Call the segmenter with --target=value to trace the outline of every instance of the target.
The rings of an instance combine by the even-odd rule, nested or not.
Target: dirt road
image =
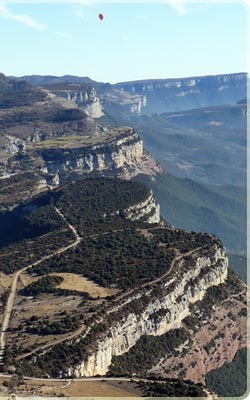
[[[31,351],[16,357],[17,361],[28,357],[33,354],[37,352],[48,348],[60,343],[79,337],[84,332],[82,339],[88,334],[94,325],[99,324],[103,321],[103,317],[90,326],[85,331],[86,327],[84,326],[80,327],[75,331],[67,336],[67,338],[64,338],[53,341],[53,342],[42,345]],[[200,249],[201,247],[192,250],[186,253],[176,256],[172,261],[169,270],[163,275],[157,278],[152,281],[146,283],[141,286],[140,289],[151,286],[156,283],[159,282],[168,276],[173,270],[176,262],[184,257],[189,255]],[[129,296],[137,289],[133,289],[129,291],[118,297],[114,300],[114,304],[120,300],[125,297]],[[107,310],[107,314],[111,314],[117,308],[116,305],[114,309]]]
[[[11,315],[13,308],[17,287],[17,285],[19,278],[22,273],[35,266],[40,264],[46,260],[51,258],[68,250],[69,249],[74,247],[78,245],[82,239],[78,234],[75,228],[70,224],[68,222],[61,212],[56,208],[57,213],[64,219],[73,233],[76,239],[74,242],[67,246],[62,247],[55,251],[51,254],[43,257],[39,260],[19,270],[14,273],[8,299],[6,305],[1,329],[0,342],[0,363],[2,362],[5,346],[6,348],[6,332],[8,329],[10,322]]]

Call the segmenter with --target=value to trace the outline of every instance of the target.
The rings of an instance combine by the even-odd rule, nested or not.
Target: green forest
[[[127,289],[151,280],[160,276],[167,271],[173,259],[174,253],[172,249],[168,250],[159,247],[157,243],[148,240],[142,235],[131,228],[118,232],[109,233],[95,238],[90,238],[82,241],[76,248],[68,250],[67,254],[57,255],[50,259],[31,269],[30,272],[40,275],[55,272],[72,272],[77,273],[89,278],[103,287],[114,285],[121,289]]]
[[[225,397],[238,397],[246,395],[247,385],[247,349],[245,348],[238,351],[234,359],[230,364],[226,364],[219,368],[210,372],[206,376],[206,385],[212,390],[220,396]]]
[[[161,336],[149,336],[143,335],[129,351],[120,356],[113,357],[112,364],[109,369],[109,376],[130,376],[134,374],[141,376],[147,372],[151,367],[159,362],[161,358],[166,356],[172,352],[174,352],[176,348],[189,339],[189,335],[185,329],[175,329],[177,330],[172,330]]]

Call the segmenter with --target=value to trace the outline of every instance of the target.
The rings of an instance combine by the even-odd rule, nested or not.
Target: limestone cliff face
[[[100,172],[105,174],[109,174],[117,176],[121,178],[129,179],[141,172],[152,174],[158,172],[162,172],[162,168],[149,156],[144,153],[143,147],[143,143],[138,134],[130,127],[121,137],[114,137],[108,140],[92,145],[86,145],[78,148],[70,149],[52,149],[42,151],[42,156],[46,163],[47,169],[49,174],[58,174],[60,177],[70,172],[75,171],[80,173],[87,174],[94,172]]]
[[[104,115],[104,113],[101,105],[100,100],[96,93],[96,91],[93,87],[89,89],[72,92],[67,92],[63,95],[67,95],[67,100],[74,102],[75,104],[84,110],[86,114],[92,118],[99,118]]]
[[[230,276],[222,286],[221,290],[227,292],[226,298],[222,301],[216,301],[212,304],[211,299],[212,293],[198,304],[193,305],[192,312],[193,324],[188,324],[190,339],[188,343],[183,345],[176,349],[175,353],[169,354],[164,357],[148,371],[150,375],[154,374],[163,378],[167,377],[176,378],[188,379],[194,382],[205,382],[205,377],[207,373],[224,365],[231,362],[238,350],[249,346],[247,332],[247,288],[241,281],[242,291],[237,287],[236,292]],[[208,311],[206,304],[211,304]],[[185,320],[183,325],[185,326]]]
[[[45,159],[47,158],[48,173],[62,173],[74,170],[81,170],[86,173],[89,173],[95,171],[112,170],[122,168],[140,162],[143,154],[143,146],[142,141],[137,133],[131,133],[131,130],[122,138],[115,138],[107,142],[102,142],[99,144],[87,146],[77,149],[62,151],[58,152],[57,150],[44,153]]]
[[[228,74],[213,76],[206,76],[185,78],[175,79],[166,79],[138,81],[132,82],[127,82],[115,84],[113,86],[118,89],[123,91],[127,91],[133,93],[142,93],[151,92],[157,90],[167,89],[172,88],[181,88],[189,90],[197,87],[199,90],[199,86],[211,83],[211,82],[223,91],[225,85],[230,85],[228,84],[236,85],[247,80],[247,73],[236,73],[234,74]]]
[[[122,213],[124,217],[124,218],[128,219],[132,221],[140,221],[150,223],[152,224],[161,222],[160,221],[160,206],[156,201],[153,195],[153,193],[151,189],[150,191],[150,195],[143,201],[139,203],[133,205],[128,208],[123,210]],[[120,210],[116,210],[116,211],[108,215],[118,215],[120,214]],[[107,217],[106,213],[103,217]]]
[[[176,79],[152,79],[117,83],[112,85],[109,92],[102,94],[102,98],[104,110],[112,114],[117,109],[105,104],[105,98],[118,104],[123,108],[120,112],[127,116],[140,113],[150,115],[157,113],[172,112],[186,110],[193,108],[224,104],[223,103],[225,96],[230,99],[230,103],[234,103],[243,98],[247,97],[246,92],[249,82],[246,73],[238,73],[234,74],[228,74],[209,76],[200,76]],[[131,105],[129,110],[128,104]],[[138,101],[138,106],[135,102]]]
[[[133,98],[132,103],[130,107],[130,110],[132,114],[136,114],[140,115],[145,107],[146,107],[147,101],[147,97],[143,95],[144,96],[140,96]]]
[[[134,205],[124,210],[125,218],[129,219],[133,221],[140,220],[144,220],[145,222],[152,223],[159,223],[160,221],[160,205],[156,203],[155,198],[154,200],[152,189],[150,192],[150,196],[143,202],[136,205]]]
[[[112,357],[125,353],[133,346],[142,335],[161,335],[172,329],[180,327],[181,322],[189,313],[189,306],[202,298],[209,287],[214,285],[218,285],[226,279],[228,262],[223,249],[215,245],[213,249],[209,248],[209,254],[201,256],[198,254],[193,254],[192,262],[182,259],[159,281],[155,282],[158,287],[158,296],[153,295],[153,285],[146,288],[109,311],[115,321],[112,325],[101,338],[97,339],[95,350],[90,353],[82,363],[73,367],[67,371],[69,375],[74,375],[78,377],[83,376],[105,375],[107,373],[112,361]],[[136,304],[136,300],[146,296],[147,301],[143,309],[137,309]],[[133,312],[126,313],[122,312],[127,304],[133,302]]]

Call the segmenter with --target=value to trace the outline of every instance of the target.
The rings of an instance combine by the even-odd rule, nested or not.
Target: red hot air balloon
[[[100,13],[98,16],[101,21],[104,19],[104,14]]]

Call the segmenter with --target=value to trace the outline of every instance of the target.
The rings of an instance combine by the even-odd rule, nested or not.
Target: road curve
[[[61,212],[55,207],[57,213],[61,216],[68,225],[74,235],[76,239],[74,242],[67,246],[62,247],[55,251],[51,254],[43,257],[39,260],[19,270],[14,273],[8,299],[6,305],[3,318],[0,337],[0,362],[1,364],[6,344],[6,332],[9,327],[11,315],[13,308],[17,287],[18,280],[21,274],[32,267],[40,264],[44,261],[51,258],[56,255],[64,252],[73,247],[77,246],[82,239],[78,234],[75,228],[69,223]]]
[[[77,330],[70,334],[65,338],[59,339],[49,343],[42,345],[31,351],[20,355],[16,357],[16,360],[24,359],[38,352],[38,351],[46,349],[54,346],[60,343],[71,340],[79,336],[84,332],[82,339],[87,335],[94,325],[101,323],[104,319],[102,318],[92,324],[85,332],[85,325],[77,329]],[[167,272],[158,278],[157,278],[152,281],[146,283],[141,286],[140,289],[147,287],[149,287],[167,277],[172,271],[174,269],[175,263],[184,257],[190,255],[196,251],[202,248],[200,247],[197,248],[180,255],[177,255],[172,261],[170,267]],[[115,303],[123,298],[128,296],[132,294],[137,288],[129,291],[117,297],[114,301]],[[107,313],[112,313],[113,309],[109,309]]]
[[[44,257],[34,263],[29,265],[14,273],[9,296],[7,302],[2,325],[0,340],[0,363],[1,363],[6,343],[6,330],[8,329],[15,298],[18,280],[20,276],[20,274],[32,267],[38,265],[44,261],[51,258],[55,255],[62,253],[73,247],[76,247],[83,239],[78,233],[75,227],[70,224],[60,210],[55,207],[55,210],[66,223],[75,236],[75,241],[69,245],[61,248],[55,251],[51,254]],[[65,338],[54,341],[38,347],[32,351],[16,357],[17,360],[23,359],[40,350],[46,349],[62,342],[67,341],[81,335],[86,327],[82,326]],[[153,280],[142,285],[141,288],[149,287],[167,277],[171,273],[175,266],[175,263],[185,257],[201,249],[201,246],[186,253],[177,255],[173,259],[167,272],[161,276]],[[123,294],[116,299],[115,302],[133,293],[135,289]],[[99,380],[108,379],[112,380],[112,378],[106,378],[103,377],[99,378],[83,378],[83,380]],[[111,233],[109,232],[104,232],[90,237],[95,237]],[[92,326],[84,333],[84,337],[91,330]],[[122,378],[125,380],[129,380],[132,378]],[[100,323],[102,319],[93,324]],[[123,380],[120,378],[115,378],[115,380]],[[44,380],[41,378],[35,378],[38,380]],[[122,228],[116,231],[124,230]],[[173,228],[167,228],[173,230]],[[108,311],[112,313],[112,310]],[[34,379],[32,378],[27,378],[28,379]]]

